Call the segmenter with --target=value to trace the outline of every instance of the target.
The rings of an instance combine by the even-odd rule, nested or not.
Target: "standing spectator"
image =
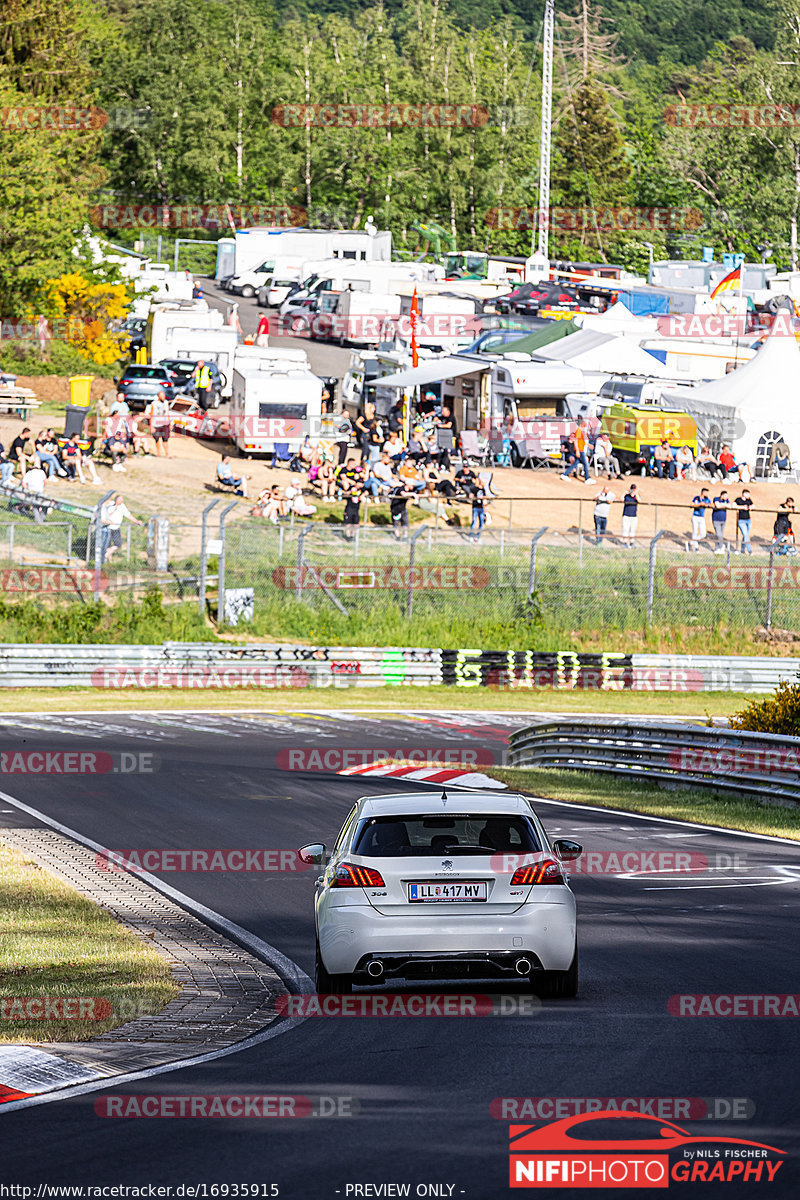
[[[708,487],[703,487],[698,495],[693,498],[692,523],[692,536],[690,544],[693,550],[699,552],[699,543],[707,537],[706,513],[711,507]]]
[[[201,359],[197,363],[191,378],[196,392],[198,404],[202,411],[207,411],[210,406],[209,397],[212,381],[211,376],[211,372],[205,361]]]
[[[36,439],[35,444],[35,449],[41,465],[47,467],[49,478],[57,474],[65,478],[67,473],[62,467],[58,457],[58,445],[51,429],[42,431]]]
[[[604,485],[601,490],[594,498],[594,521],[596,537],[595,544],[599,545],[606,534],[611,503],[615,500],[615,493]]]
[[[345,504],[343,518],[344,528],[344,535],[347,540],[352,540],[355,528],[360,524],[360,504],[365,491],[363,477],[355,477],[346,480],[344,486]]]
[[[347,414],[343,414],[336,418],[335,433],[335,444],[338,450],[338,465],[343,464],[347,456],[350,438],[353,432],[353,426]]]
[[[403,404],[397,402],[390,407],[387,419],[387,426],[390,433],[397,433],[402,435],[403,429]]]
[[[773,529],[773,534],[775,539],[785,539],[793,544],[796,540],[791,522],[791,518],[794,514],[795,510],[794,498],[788,497],[782,504],[778,506],[776,518]]]
[[[752,555],[751,535],[752,521],[751,511],[753,503],[749,490],[744,488],[740,496],[736,498],[734,502],[737,507],[737,532],[741,537],[741,546],[737,552]]]
[[[390,494],[390,512],[395,539],[400,540],[408,535],[402,532],[408,529],[409,521],[407,510],[408,500],[413,497],[414,492],[401,483],[392,488]]]
[[[473,541],[477,542],[480,538],[481,532],[484,526],[486,513],[485,514],[486,493],[482,485],[479,484],[472,492],[472,516],[470,532]]]
[[[151,401],[144,413],[149,421],[151,434],[155,443],[157,457],[161,457],[161,447],[163,446],[165,458],[170,457],[168,444],[171,430],[169,403],[166,398],[166,393],[162,390],[158,392],[156,400]]]
[[[130,408],[127,402],[124,392],[118,392],[115,401],[113,402],[109,411],[111,416],[117,415],[126,417],[130,415]]]
[[[24,427],[21,432],[11,443],[9,450],[9,459],[18,464],[22,477],[31,464],[35,453],[35,448],[30,438],[31,431],[29,427]]]
[[[724,536],[727,517],[727,511],[731,504],[727,491],[723,489],[712,501],[712,524],[717,542],[714,553],[720,554],[725,552],[725,540]]]
[[[436,429],[450,435],[452,439],[452,446],[455,447],[457,443],[458,432],[455,420],[449,407],[443,404],[441,414],[435,421]],[[435,443],[439,458],[439,464],[446,470],[450,469],[449,447],[442,447],[440,451],[437,437]]]
[[[638,522],[638,506],[640,502],[635,483],[631,484],[629,490],[623,497],[622,527],[621,532],[624,545],[630,548],[634,548]]]
[[[713,480],[717,475],[723,480],[726,474],[725,469],[719,462],[707,444],[702,448],[698,457],[698,466],[707,472]]]
[[[89,482],[96,485],[100,482],[96,469],[92,453],[92,442],[86,442],[83,444],[78,443],[80,455],[77,465],[78,476],[83,484],[87,482],[84,476],[84,469],[89,472],[90,478]]]
[[[586,423],[583,417],[579,417],[574,435],[575,458],[570,467],[562,474],[561,479],[569,479],[577,469],[579,465],[584,469],[584,483],[591,483],[590,470],[586,451],[587,445]]]
[[[595,459],[596,469],[607,474],[609,481],[613,476],[619,476],[620,472],[619,464],[613,453],[613,446],[610,438],[607,433],[602,432],[597,439],[595,445]]]
[[[127,508],[121,495],[117,493],[101,508],[101,562],[109,561],[117,549],[121,549],[121,524],[126,518],[133,523],[141,526],[143,522],[134,517]]]
[[[657,475],[659,479],[664,478],[665,470],[669,479],[675,479],[677,472],[677,463],[674,461],[672,451],[666,438],[654,449],[654,459]]]
[[[355,432],[361,451],[362,463],[368,459],[371,442],[371,425],[375,418],[375,406],[373,401],[366,399],[355,420]],[[340,454],[340,463],[342,458]]]

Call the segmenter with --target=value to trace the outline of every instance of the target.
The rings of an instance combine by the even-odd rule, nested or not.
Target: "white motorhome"
[[[291,296],[281,307],[311,295],[319,295],[326,292],[336,293],[346,291],[389,293],[399,292],[409,286],[433,284],[443,279],[443,268],[435,264],[412,262],[368,262],[354,263],[335,260],[324,263],[306,264],[307,273],[303,278],[302,287]]]
[[[193,275],[187,271],[172,271],[166,264],[146,262],[142,264],[142,269],[133,279],[135,293],[151,293],[150,298],[153,303],[164,301],[186,301],[192,299],[194,284]]]
[[[330,258],[363,261],[389,260],[391,256],[391,232],[378,230],[373,226],[368,230],[317,230],[304,228],[258,227],[237,230],[235,237],[234,272],[236,276],[282,259],[293,258],[309,261]]]
[[[307,353],[301,349],[253,345],[238,345],[234,357],[234,365],[236,369],[246,372],[258,370],[267,371],[274,370],[280,364],[289,364],[294,369],[300,367],[310,369]]]
[[[744,337],[738,342],[734,339],[717,339],[703,340],[699,338],[653,337],[642,341],[641,346],[678,378],[688,381],[709,381],[722,378],[751,360],[756,352],[748,338]]]
[[[150,362],[157,362],[166,357],[174,357],[173,348],[177,330],[188,329],[218,330],[222,328],[224,323],[222,313],[218,310],[210,308],[205,300],[184,301],[159,303],[151,305],[146,334],[146,343]]]
[[[356,345],[373,346],[393,337],[401,309],[400,297],[394,294],[366,291],[346,290],[339,293],[334,312],[317,312],[312,324],[312,335],[318,338]]]
[[[306,436],[319,437],[321,428],[322,380],[298,363],[296,367],[278,362],[272,371],[251,367],[234,369],[230,414],[231,435],[238,449],[248,455],[273,453],[277,444],[286,444],[290,451],[297,452]]]

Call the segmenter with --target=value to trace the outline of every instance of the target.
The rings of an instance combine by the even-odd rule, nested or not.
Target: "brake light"
[[[126,379],[121,380],[121,385],[130,385],[133,381]]]
[[[346,888],[355,887],[385,887],[384,881],[379,871],[371,868],[343,862],[337,869],[336,874],[330,886]]]
[[[547,859],[540,863],[536,863],[517,868],[510,881],[511,886],[518,886],[540,884],[562,884],[564,880],[560,865],[557,861]]]

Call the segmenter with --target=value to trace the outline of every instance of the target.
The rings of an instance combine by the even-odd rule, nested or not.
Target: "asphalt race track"
[[[575,838],[595,854],[685,850],[706,856],[711,869],[697,873],[619,873],[619,868],[576,876],[582,980],[578,1000],[545,1000],[533,1016],[485,1018],[311,1018],[255,1048],[102,1093],[173,1095],[273,1092],[355,1098],[357,1115],[325,1119],[111,1119],[94,1114],[96,1091],[0,1114],[0,1184],[121,1185],[278,1184],[279,1196],[299,1200],[404,1194],[390,1191],[352,1191],[352,1185],[409,1184],[409,1194],[492,1200],[509,1194],[507,1122],[493,1118],[490,1102],[501,1097],[745,1099],[747,1120],[675,1120],[693,1133],[745,1138],[781,1148],[788,1155],[774,1183],[670,1184],[681,1196],[800,1196],[800,1050],[797,1018],[677,1017],[668,1012],[668,997],[678,994],[783,994],[799,990],[800,846],[540,801],[537,807],[550,833]],[[312,840],[331,842],[356,796],[416,787],[279,767],[278,752],[286,749],[481,747],[501,756],[506,732],[525,721],[517,715],[331,716],[300,712],[249,717],[182,713],[0,718],[0,751],[82,749],[155,753],[159,760],[156,773],[83,777],[0,775],[1,791],[109,848],[294,848]],[[314,977],[313,872],[164,872],[164,881],[270,943]],[[30,826],[33,820],[0,798],[2,824]],[[508,986],[470,984],[465,990],[507,992]],[[559,1195],[600,1194],[559,1188]]]

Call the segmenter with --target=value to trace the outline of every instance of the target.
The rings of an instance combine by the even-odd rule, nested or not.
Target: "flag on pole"
[[[419,364],[418,346],[416,337],[417,327],[420,315],[417,291],[415,286],[413,293],[410,311],[411,341],[412,367],[416,368]]]
[[[711,294],[711,299],[715,298],[721,293],[730,291],[741,290],[742,286],[742,271],[741,266],[738,266],[721,280],[714,289]]]

